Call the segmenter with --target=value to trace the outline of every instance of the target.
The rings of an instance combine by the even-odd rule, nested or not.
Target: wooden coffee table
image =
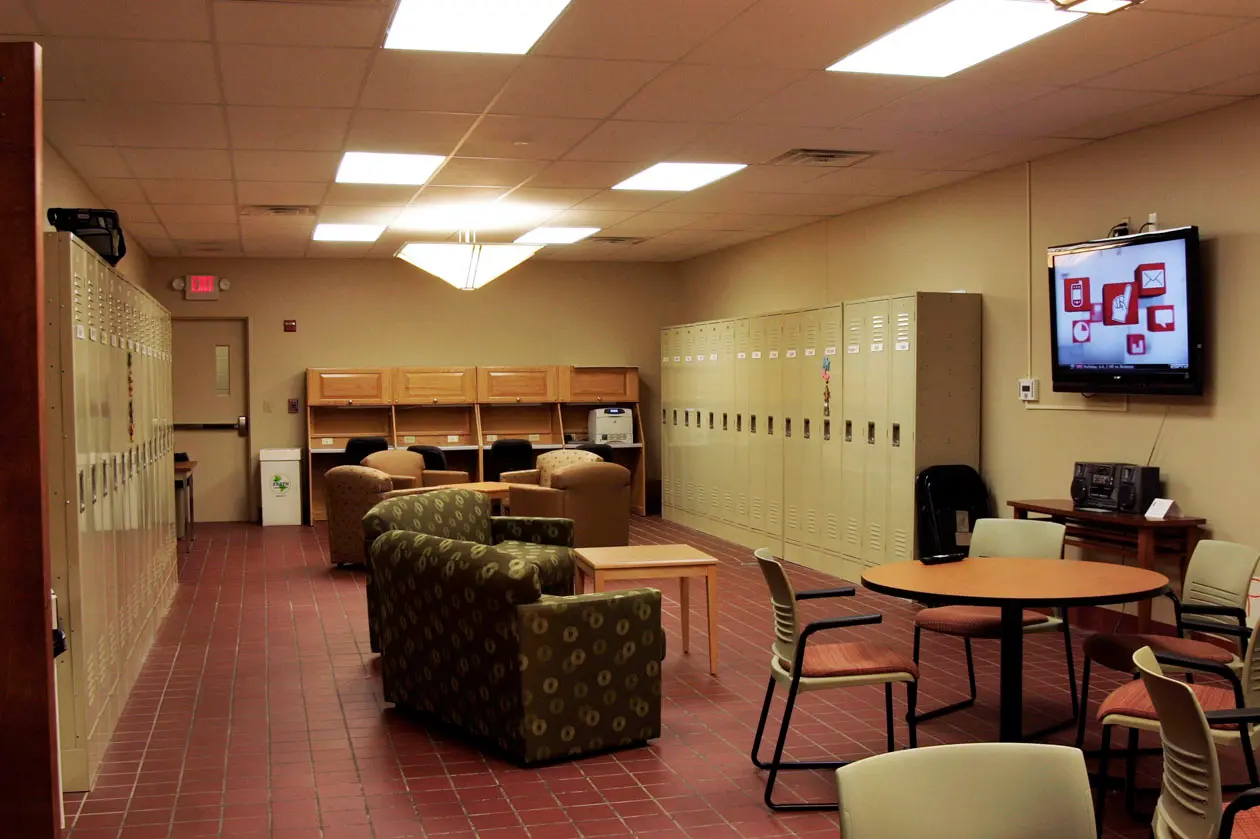
[[[416,488],[416,492],[427,492],[446,489],[463,489],[482,493],[487,495],[494,500],[507,500],[512,484],[500,482],[471,482],[469,483],[440,485],[428,487]]]
[[[710,673],[716,676],[718,660],[717,627],[717,559],[697,549],[683,544],[588,548],[577,548],[576,580],[578,593],[585,591],[585,579],[592,578],[594,592],[602,592],[608,580],[627,579],[678,578],[680,583],[680,602],[683,652],[688,654],[690,647],[690,579],[705,578],[708,621]]]

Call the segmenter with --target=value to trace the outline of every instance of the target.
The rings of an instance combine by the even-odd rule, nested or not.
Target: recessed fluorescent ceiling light
[[[446,158],[437,155],[346,152],[335,177],[338,183],[409,185],[424,185]]]
[[[507,54],[526,54],[567,6],[570,0],[401,0],[383,45],[388,49]]]
[[[746,167],[744,164],[696,163],[659,163],[614,186],[615,190],[690,191],[728,176]]]
[[[1083,14],[1059,10],[1047,0],[953,0],[870,43],[827,69],[832,71],[928,77],[946,77],[1078,20]]]
[[[599,232],[600,228],[590,227],[539,227],[517,238],[515,242],[519,244],[569,244],[577,242]]]
[[[532,205],[495,202],[476,204],[425,205],[406,209],[391,226],[396,229],[431,232],[448,232],[508,230],[530,228],[556,214],[557,208]]]
[[[313,241],[342,242],[375,242],[385,229],[383,225],[321,223],[316,226],[313,236]]]

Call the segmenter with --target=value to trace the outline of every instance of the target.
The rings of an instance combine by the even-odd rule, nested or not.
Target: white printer
[[[634,439],[632,410],[628,408],[609,407],[592,409],[589,414],[588,430],[590,442],[598,443],[632,443]]]

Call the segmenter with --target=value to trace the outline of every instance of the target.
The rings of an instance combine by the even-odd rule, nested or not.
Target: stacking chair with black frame
[[[1139,732],[1143,730],[1162,733],[1160,703],[1165,696],[1163,668],[1191,674],[1212,674],[1224,680],[1230,687],[1198,683],[1181,683],[1201,708],[1210,727],[1209,737],[1215,745],[1236,745],[1241,747],[1248,775],[1248,783],[1243,789],[1260,785],[1251,739],[1252,726],[1260,722],[1260,633],[1259,623],[1251,632],[1248,653],[1243,661],[1241,677],[1229,665],[1144,648],[1133,655],[1134,668],[1142,676],[1111,692],[1099,708],[1098,718],[1102,725],[1102,741],[1099,753],[1098,802],[1096,806],[1101,826],[1107,791],[1112,729],[1119,726],[1129,730],[1125,777],[1125,805],[1129,813],[1136,816],[1136,768]],[[1165,775],[1167,780],[1171,761],[1174,771],[1185,771],[1190,764],[1203,761],[1202,749],[1196,754],[1166,747],[1164,751]],[[1163,681],[1157,681],[1156,693],[1150,693],[1151,675],[1157,672]]]
[[[1084,659],[1081,683],[1081,707],[1076,740],[1077,748],[1083,747],[1086,729],[1091,663],[1095,662],[1114,671],[1136,674],[1132,658],[1135,651],[1148,646],[1157,653],[1167,653],[1226,665],[1236,672],[1241,670],[1246,641],[1251,635],[1246,623],[1248,597],[1252,578],[1260,558],[1260,552],[1250,546],[1215,540],[1204,540],[1199,542],[1187,565],[1180,599],[1171,593],[1178,636],[1116,633],[1094,633],[1083,642]],[[1232,638],[1238,644],[1238,654],[1208,641],[1184,637],[1187,631]]]
[[[535,459],[531,442],[525,439],[507,438],[494,441],[484,457],[484,480],[493,482],[498,481],[503,473],[533,469],[535,465]]]
[[[916,721],[921,722],[970,707],[975,703],[977,692],[972,645],[972,639],[996,639],[1000,636],[1001,610],[996,607],[958,605],[933,607],[929,604],[915,615],[914,663],[919,664],[922,630],[963,638],[970,697],[962,701],[920,713]],[[977,520],[972,534],[969,555],[975,557],[1006,557],[1032,559],[1062,559],[1066,529],[1064,525],[1047,521],[992,518]],[[1063,633],[1072,713],[1072,720],[1050,728],[1054,731],[1075,722],[1079,710],[1070,629],[1066,608],[1051,616],[1030,610],[1023,613],[1024,634],[1057,631]]]
[[[431,470],[444,471],[448,469],[445,453],[440,447],[431,445],[412,445],[407,448],[408,451],[418,453],[423,457],[425,470]]]
[[[604,443],[594,443],[587,442],[576,445],[577,449],[591,452],[599,456],[606,462],[611,463],[615,462],[614,457],[614,450],[611,445]]]
[[[792,588],[782,564],[765,548],[754,552],[769,588],[773,607],[775,640],[772,646],[771,673],[751,752],[752,761],[758,768],[768,770],[764,795],[766,806],[777,811],[836,810],[836,804],[818,803],[778,803],[773,798],[774,787],[780,770],[811,769],[834,769],[847,765],[850,761],[782,761],[792,713],[800,691],[884,684],[888,751],[895,749],[892,685],[900,682],[906,685],[910,748],[918,745],[914,716],[917,685],[917,668],[907,655],[877,643],[856,641],[821,644],[809,642],[815,634],[825,631],[880,623],[883,617],[878,614],[849,616],[813,621],[801,629],[796,605],[799,601],[852,596],[856,593],[852,587],[797,592]],[[789,689],[773,757],[769,762],[760,759],[759,752],[776,683],[783,683]]]
[[[364,458],[376,452],[388,450],[391,446],[385,437],[355,437],[349,439],[346,444],[344,455],[347,465],[359,465]]]

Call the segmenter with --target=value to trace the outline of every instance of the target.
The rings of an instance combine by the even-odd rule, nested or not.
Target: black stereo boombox
[[[1071,497],[1076,507],[1128,513],[1143,514],[1160,494],[1160,473],[1158,467],[1118,463],[1098,463],[1076,462],[1071,487]]]

